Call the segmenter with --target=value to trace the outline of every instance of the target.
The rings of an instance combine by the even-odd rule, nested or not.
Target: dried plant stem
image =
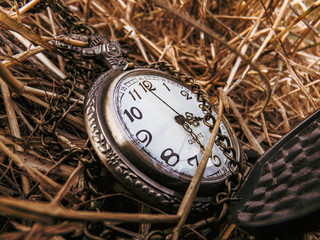
[[[255,24],[253,28],[249,31],[249,35],[240,43],[240,46],[242,46],[241,51],[240,53],[243,55],[245,54],[248,48],[249,44],[245,43],[251,36],[255,34],[258,27],[260,23],[260,19],[263,17],[264,13],[261,13],[258,19],[259,19]],[[242,59],[241,57],[238,57],[236,62],[233,67],[227,80],[226,84],[224,88],[224,92],[228,93],[229,88],[239,67],[241,63]],[[242,81],[238,81],[237,84],[238,84]]]
[[[57,35],[56,29],[55,27],[53,15],[52,10],[49,6],[47,9],[48,15],[50,22],[51,26],[51,30],[53,34],[54,37],[58,36]],[[63,59],[63,57],[59,54],[58,53],[57,57],[59,65],[61,72],[65,73],[65,67]]]
[[[48,190],[55,193],[59,191],[61,189],[61,185],[57,183],[43,174],[37,170],[26,166],[22,160],[18,157],[0,140],[0,150],[4,152],[9,158],[13,159],[17,166],[26,171],[31,178],[35,181],[40,183],[42,185]],[[79,198],[68,192],[68,193],[65,198],[71,202],[73,202],[80,203],[81,201]]]
[[[14,109],[8,86],[0,79],[0,84],[2,95],[5,105],[8,120],[11,132],[14,137],[21,138],[20,130],[19,127]],[[16,80],[8,69],[0,62],[0,75],[4,81],[5,79],[7,84],[17,91],[18,94],[22,94],[24,89],[22,84]],[[28,193],[30,190],[30,183],[27,177],[21,174],[22,186],[24,193]],[[23,150],[20,146],[16,145],[15,146],[16,150],[21,151]]]
[[[320,34],[320,32],[314,27],[304,18],[302,20],[308,28],[310,28],[313,32],[319,36]],[[297,16],[299,17],[299,13],[298,12],[290,2],[289,5],[290,8],[296,15]]]
[[[287,93],[282,96],[278,97],[278,100],[280,100],[293,94],[298,92],[302,90],[301,88],[297,88],[299,89],[292,90],[292,91]],[[308,87],[309,87],[314,85],[320,83],[320,79],[316,80],[312,82],[305,85],[303,86]]]
[[[142,236],[146,236],[148,233],[151,227],[151,224],[149,223],[141,223],[139,229],[139,231]],[[146,205],[142,204],[140,208],[140,212],[143,214],[149,214],[150,212],[150,207]]]
[[[26,27],[22,24],[9,17],[6,13],[1,10],[0,11],[0,27],[6,29],[11,30],[22,35],[34,43],[43,47],[48,50],[54,51],[55,50],[53,46],[52,46],[46,41],[41,37],[35,33],[30,29]]]
[[[141,41],[140,40],[139,36],[136,34],[136,30],[128,23],[123,19],[121,19],[121,20],[124,25],[124,27],[129,34],[130,32],[130,35],[135,41],[137,45],[140,50],[142,55],[147,63],[149,64],[151,63],[147,55],[144,47]]]
[[[278,26],[282,18],[287,5],[289,1],[290,0],[285,0],[279,13],[268,35],[258,50],[255,54],[252,60],[253,63],[255,63],[260,56],[267,45],[272,37],[274,33],[274,28],[275,30]],[[249,70],[250,69],[250,65],[248,65],[244,72],[242,74],[241,80],[237,81],[237,85],[242,81]],[[257,113],[253,116],[256,117],[262,112],[260,110],[259,113]],[[268,90],[270,90],[269,88]]]
[[[60,71],[60,69],[55,66],[44,54],[40,53],[39,52],[36,56],[45,66],[57,75],[63,79],[67,78],[66,77],[66,75]],[[24,46],[28,48],[32,46],[31,42],[29,41],[24,37],[17,33],[13,32],[11,32]]]
[[[282,54],[278,52],[278,53],[282,58],[286,64],[287,67],[291,75],[291,77],[297,84],[303,93],[307,98],[311,104],[314,110],[318,109],[318,108],[317,104],[309,93],[306,88],[303,84],[299,77],[295,71],[286,57]]]
[[[240,124],[241,128],[248,140],[251,145],[255,151],[257,151],[260,155],[264,153],[264,151],[257,140],[253,135],[251,131],[247,125],[242,117],[241,113],[240,113],[232,99],[230,97],[228,98],[230,105],[230,106],[234,114],[238,120]]]
[[[56,99],[58,98],[58,94],[43,90],[27,86],[25,86],[25,88],[28,92],[39,96],[46,97],[52,97]],[[82,95],[82,100],[77,99],[73,98],[69,98],[70,102],[81,104],[81,105],[84,104],[84,98]]]
[[[125,213],[101,212],[84,211],[68,210],[58,206],[52,206],[51,203],[40,202],[36,202],[24,200],[12,199],[4,197],[0,197],[0,203],[1,207],[0,212],[6,215],[20,217],[28,219],[45,223],[52,223],[56,219],[74,220],[83,221],[88,221],[92,222],[101,221],[127,222],[136,223],[166,223],[175,222],[178,220],[178,216],[174,215],[158,214],[147,214]]]
[[[82,119],[81,119],[76,116],[69,114],[68,113],[65,117],[68,122],[75,125],[78,129],[84,132],[85,132],[84,124]],[[28,93],[24,93],[23,96],[24,97],[48,109],[50,109],[50,104],[47,104],[49,103],[43,101],[35,96],[32,95]]]
[[[86,0],[85,2],[84,15],[85,21],[83,22],[88,23],[88,19],[89,15],[90,7],[91,0]]]
[[[303,19],[309,14],[313,11],[319,7],[320,7],[320,1],[318,0],[318,1],[314,3],[301,15],[293,21],[284,29],[276,36],[270,41],[270,45],[271,44],[280,38],[285,34],[295,25]]]
[[[258,69],[254,63],[250,61],[244,56],[235,49],[228,44],[224,39],[224,38],[215,33],[210,29],[204,25],[200,25],[197,21],[183,13],[182,12],[177,10],[165,1],[163,0],[152,0],[156,5],[166,10],[170,13],[171,13],[180,18],[187,23],[188,23],[204,33],[209,37],[215,40],[220,43],[233,53],[242,58],[242,59],[245,63],[249,65],[257,72],[261,79],[265,84],[267,88],[267,96],[263,105],[259,112],[256,114],[259,114],[264,110],[268,103],[270,99],[271,95],[271,88],[269,82],[263,73]]]
[[[272,146],[268,132],[266,123],[265,118],[263,113],[260,114],[261,118],[261,119],[263,130],[264,133],[268,143],[270,147]]]
[[[212,153],[212,149],[219,129],[222,118],[223,110],[223,106],[222,95],[220,94],[219,106],[219,110],[217,118],[209,140],[204,153],[198,167],[196,172],[193,177],[186,192],[184,197],[178,210],[177,215],[181,217],[178,224],[173,231],[173,235],[172,239],[175,240],[179,239],[179,233],[185,222],[187,218],[194,200],[197,194],[204,173],[206,168],[207,164],[209,158]]]
[[[7,67],[9,67],[13,66],[19,62],[22,62],[28,58],[44,51],[45,49],[43,47],[39,46],[33,48],[28,50],[29,51],[24,52],[14,55],[12,59],[8,60],[6,60],[2,61],[3,65]]]
[[[247,20],[258,20],[259,18],[260,17],[249,16],[251,17],[247,16],[239,16],[223,15],[212,15],[216,18],[231,19]]]
[[[268,35],[257,52],[254,56],[252,60],[254,62],[258,59],[267,45],[274,34],[275,33],[275,29],[277,29],[282,18],[284,14],[286,8],[289,2],[289,0],[285,0],[283,3],[279,13]]]
[[[37,223],[35,223],[32,227],[28,234],[25,238],[25,240],[27,240],[40,239],[42,234],[42,228],[41,224]]]
[[[46,102],[43,101],[35,96],[31,95],[31,94],[27,92],[23,94],[23,98],[24,97],[39,105],[48,109],[50,108],[50,104]]]
[[[301,70],[307,73],[312,76],[317,77],[319,77],[320,73],[320,71],[318,71],[314,69],[311,70],[309,67],[310,66],[305,67],[295,62],[288,58],[286,58],[289,64],[293,67],[298,68],[296,69]],[[301,54],[302,56],[306,58],[310,58],[310,54],[309,56],[307,55]],[[320,60],[319,58],[318,61]]]
[[[29,2],[19,9],[17,13],[14,13],[14,12],[10,14],[10,17],[15,18],[17,18],[17,14],[21,14],[19,15],[23,14],[29,10],[41,1],[39,0],[33,0]]]
[[[165,53],[162,53],[166,51],[167,50],[161,50],[150,40],[145,36],[141,34],[141,35],[138,36],[151,47],[155,53],[156,54],[160,55],[161,57],[161,55]]]
[[[80,47],[88,47],[88,43],[86,42],[84,42],[80,40],[72,39],[63,35],[61,36],[57,36],[53,39],[58,40],[64,42],[64,43]]]
[[[34,128],[33,127],[30,123],[26,118],[18,106],[14,103],[13,102],[13,106],[16,113],[25,124],[29,129],[31,131],[33,131]]]
[[[143,239],[148,239],[146,238],[145,238],[143,234],[138,234],[134,232],[118,226],[115,224],[111,224],[108,222],[104,221],[104,226],[105,226],[109,229],[111,229],[117,232],[119,232],[126,235],[131,237],[131,239],[136,239],[134,240]],[[142,224],[144,224],[143,222]]]
[[[240,79],[229,89],[230,86],[236,72],[237,71],[242,59],[243,58],[239,57],[238,58],[227,80],[226,87],[225,85],[224,91],[227,93],[231,91],[236,85],[240,84],[242,80],[247,73],[248,69],[249,71],[249,65],[246,70],[242,75],[241,79]],[[244,45],[241,49],[241,54],[244,55],[248,48],[249,44],[243,44],[249,39],[254,36],[261,21],[261,18],[264,16],[265,12],[266,11],[262,11],[257,19],[259,19],[255,22],[254,26],[249,29],[249,35],[241,42],[240,46]]]
[[[42,172],[46,175],[50,174],[53,175],[58,176],[65,179],[69,177],[72,173],[74,171],[74,167],[70,166],[66,164],[62,164],[59,160],[56,164],[44,158],[40,158],[28,153],[24,152],[15,152],[15,156],[16,155],[24,162],[27,167],[34,168]],[[2,135],[0,139],[4,142],[8,142],[9,140],[4,138]]]
[[[17,96],[19,96],[24,93],[25,89],[24,85],[13,76],[12,74],[5,66],[1,61],[0,63],[0,77],[7,85]]]
[[[228,240],[229,237],[235,228],[236,226],[234,224],[230,224],[230,225],[227,229],[224,234],[221,238],[221,240]]]
[[[274,95],[273,94],[272,99],[279,107],[279,111],[283,119],[284,127],[285,132],[291,131],[290,130],[290,126],[289,121],[287,117],[286,110],[282,103],[280,102],[280,98],[278,98]]]
[[[51,202],[52,205],[57,205],[63,198],[68,192],[70,189],[74,184],[82,170],[84,165],[83,163],[79,161],[78,163],[78,167],[75,169],[74,170],[70,176],[67,181],[59,191]]]

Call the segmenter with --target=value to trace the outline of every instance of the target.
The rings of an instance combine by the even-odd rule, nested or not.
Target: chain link
[[[41,144],[45,148],[49,155],[55,158],[55,160],[59,160],[63,159],[63,161],[74,160],[83,162],[85,167],[86,185],[91,192],[95,195],[98,195],[98,191],[94,188],[92,183],[94,180],[93,174],[90,172],[95,171],[95,164],[92,164],[95,160],[93,153],[91,149],[86,147],[82,148],[78,147],[62,147],[58,140],[57,130],[59,126],[65,118],[71,105],[70,97],[72,96],[75,90],[76,80],[74,76],[66,79],[62,79],[63,83],[59,89],[60,90],[57,94],[57,99],[52,101],[49,108],[46,112],[43,121],[39,125],[38,129],[40,133]]]
[[[46,2],[46,4],[50,6],[55,12],[59,13],[58,17],[64,27],[66,27],[69,29],[69,33],[78,34],[85,34],[90,35],[95,32],[94,28],[88,25],[83,23],[80,18],[67,8],[61,0],[41,0]]]
[[[225,179],[224,184],[224,190],[216,194],[215,199],[215,205],[221,206],[221,210],[219,215],[216,219],[217,222],[223,219],[223,218],[227,212],[228,207],[228,203],[232,200],[234,200],[233,195],[240,187],[244,179],[242,172],[243,172],[243,163],[241,157],[239,163],[234,156],[236,156],[236,151],[231,145],[230,139],[225,135],[224,135],[219,132],[215,141],[216,144],[227,158],[229,160],[228,167],[231,174]],[[209,127],[209,131],[212,132],[216,121],[212,113],[212,105],[206,92],[199,83],[198,83],[190,76],[188,76],[177,70],[176,70],[174,66],[164,61],[151,64],[147,67],[151,68],[167,72],[167,73],[190,86],[193,93],[197,95],[197,99],[204,114],[203,121],[206,126]]]
[[[57,93],[57,100],[53,100],[46,112],[43,119],[38,126],[38,130],[40,134],[41,143],[49,155],[53,157],[57,160],[64,159],[64,161],[71,160],[71,159],[83,162],[85,167],[86,185],[93,195],[100,195],[93,183],[95,179],[96,172],[99,171],[97,164],[92,164],[95,160],[92,150],[88,148],[70,147],[68,148],[62,147],[58,140],[57,129],[65,118],[67,114],[71,104],[70,98],[74,93],[77,82],[75,74],[71,74],[68,78],[60,80],[63,81]],[[95,33],[95,29],[89,25],[82,22],[80,18],[75,14],[66,6],[64,4],[62,0],[40,0],[31,10],[32,13],[38,13],[44,11],[48,6],[55,12],[61,26],[67,29],[68,35],[72,34],[77,35],[89,36]],[[24,0],[17,0],[20,7],[24,5],[27,2]]]

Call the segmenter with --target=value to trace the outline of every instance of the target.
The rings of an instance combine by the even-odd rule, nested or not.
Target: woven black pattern
[[[320,209],[320,114],[317,112],[278,143],[274,148],[270,150],[258,160],[258,164],[253,168],[252,172],[247,181],[236,196],[243,200],[239,203],[235,203],[236,213],[236,224],[254,227],[273,225],[293,220]]]

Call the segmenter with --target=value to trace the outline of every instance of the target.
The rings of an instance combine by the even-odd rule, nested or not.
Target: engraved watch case
[[[134,139],[130,137],[123,124],[120,120],[116,113],[117,109],[114,96],[116,94],[117,84],[124,79],[134,76],[144,76],[148,74],[161,77],[175,84],[183,86],[186,88],[191,88],[163,71],[143,68],[134,68],[136,69],[126,70],[113,69],[104,73],[95,81],[87,95],[84,112],[86,127],[91,142],[97,154],[109,171],[130,191],[134,193],[144,200],[162,208],[174,210],[178,208],[185,192],[192,178],[191,174],[177,174],[177,171],[168,169],[156,163],[143,147],[140,149]],[[223,182],[230,174],[227,160],[222,167],[225,171],[221,176],[209,177],[204,177],[197,196],[192,207],[192,211],[202,211],[212,207],[213,201]],[[222,123],[222,128],[231,140],[231,145],[235,150],[235,154],[234,158],[238,161],[240,160],[240,149],[232,130],[224,117]],[[218,146],[213,151],[221,151]],[[216,114],[216,109],[212,112]]]

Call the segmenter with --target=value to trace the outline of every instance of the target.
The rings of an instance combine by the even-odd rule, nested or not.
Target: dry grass
[[[26,12],[21,0],[19,14],[14,14],[20,6],[9,0],[0,0],[0,76],[5,82],[0,80],[0,213],[0,239],[102,239],[108,237],[118,239],[141,239],[152,232],[158,240],[163,235],[170,237],[179,217],[174,214],[168,215],[138,200],[117,183],[93,158],[83,124],[82,110],[85,93],[96,77],[105,70],[89,61],[82,61],[78,56],[58,55],[47,40],[67,32],[55,10],[48,8],[38,13],[33,5]],[[64,3],[83,20],[92,25],[101,33],[112,39],[120,42],[134,63],[141,65],[161,60],[169,61],[179,70],[196,78],[208,92],[213,102],[218,102],[218,88],[222,87],[229,100],[225,104],[225,112],[244,150],[253,150],[261,154],[306,117],[318,108],[320,97],[320,50],[319,41],[320,1],[251,1],[200,1],[156,0],[152,3],[140,0],[68,0]],[[255,239],[235,228],[226,221],[221,224],[212,223],[209,218],[209,223],[188,221],[180,234],[181,239]],[[303,239],[320,239],[317,233],[307,233]],[[30,43],[13,32],[17,32],[38,46],[31,48]],[[68,91],[69,86],[76,86],[70,96]],[[104,176],[104,180],[97,183],[97,175]]]

